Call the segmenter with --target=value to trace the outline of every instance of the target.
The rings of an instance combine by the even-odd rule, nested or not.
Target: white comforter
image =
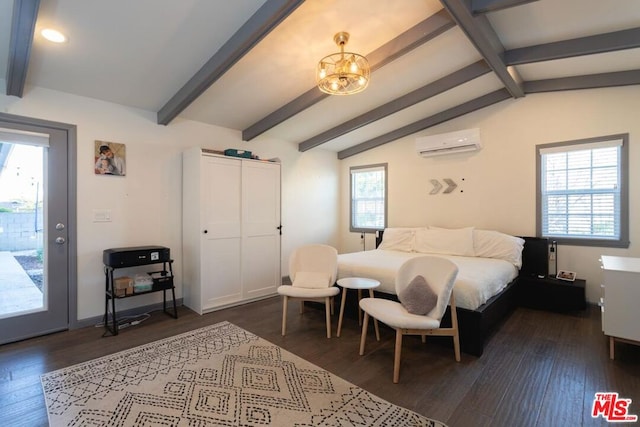
[[[443,255],[434,255],[448,259],[456,264],[459,270],[454,287],[454,292],[457,306],[471,310],[475,310],[500,291],[518,275],[518,269],[511,263],[500,259]],[[348,277],[364,277],[378,280],[382,284],[375,290],[395,295],[395,275],[400,266],[408,259],[429,254],[376,249],[372,250],[338,255],[338,279]]]

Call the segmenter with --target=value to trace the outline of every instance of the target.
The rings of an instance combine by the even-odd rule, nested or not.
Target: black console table
[[[177,319],[177,310],[175,296],[174,277],[172,267],[173,261],[170,257],[170,248],[159,246],[143,246],[141,247],[115,248],[104,250],[103,257],[105,276],[105,313],[104,317],[105,337],[109,332],[113,335],[118,335],[118,326],[116,306],[116,300],[162,291],[163,295],[163,312],[172,317]],[[150,289],[117,296],[114,282],[114,270],[120,268],[136,267],[155,264],[162,264],[162,270],[148,272],[153,282]],[[167,310],[167,293],[170,289],[173,308],[172,312]],[[109,308],[111,304],[111,315],[109,315]]]
[[[518,280],[519,282],[519,300],[521,306],[530,308],[561,312],[565,312],[586,309],[585,286],[587,282],[583,279],[575,279],[575,281],[568,281],[557,279],[554,277],[526,277],[520,276]]]

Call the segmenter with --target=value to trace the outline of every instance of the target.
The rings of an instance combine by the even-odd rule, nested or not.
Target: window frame
[[[629,237],[629,134],[625,133],[582,139],[536,145],[536,235],[555,241],[559,244],[581,246],[628,248],[630,244]],[[559,147],[572,147],[580,145],[611,141],[621,140],[619,169],[620,175],[620,209],[619,213],[620,229],[620,235],[618,239],[586,238],[566,237],[547,234],[543,234],[542,195],[542,158],[541,150]]]
[[[378,231],[383,230],[387,227],[388,213],[388,163],[380,163],[378,164],[374,164],[349,167],[349,228],[350,232],[371,233]],[[354,173],[365,170],[368,169],[382,169],[384,172],[384,223],[382,228],[354,227],[354,213],[353,209],[354,205],[353,182]]]

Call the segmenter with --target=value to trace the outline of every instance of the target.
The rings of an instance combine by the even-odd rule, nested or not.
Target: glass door
[[[66,329],[69,325],[70,276],[68,192],[69,148],[67,131],[60,129],[5,122],[0,115],[0,344]]]
[[[10,317],[42,310],[46,307],[44,294],[47,290],[43,278],[44,255],[43,244],[43,171],[44,147],[14,143],[2,142],[0,148],[0,244],[0,291],[3,295],[0,299],[0,318]]]

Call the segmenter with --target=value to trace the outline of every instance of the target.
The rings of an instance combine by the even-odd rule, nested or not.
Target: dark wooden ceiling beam
[[[441,10],[372,52],[366,55],[372,72],[434,38],[451,28],[456,24],[445,10]],[[242,131],[242,140],[249,141],[290,118],[320,101],[329,95],[319,91],[317,87],[313,87],[287,104],[278,109]]]
[[[303,0],[267,0],[249,19],[206,63],[157,113],[157,123],[167,125],[222,76],[237,62],[253,48],[299,6],[305,1]]]
[[[444,77],[428,84],[401,97],[391,101],[313,137],[299,143],[299,151],[304,152],[338,137],[390,115],[465,83],[492,71],[485,62],[481,60]]]
[[[493,12],[504,9],[509,8],[536,1],[539,0],[471,0],[471,9],[474,14],[477,14]]]
[[[571,90],[600,88],[633,85],[640,85],[640,70],[628,70],[630,71],[613,72],[588,75],[530,81],[524,82],[524,88],[526,93],[536,93]]]
[[[472,112],[486,107],[510,98],[512,97],[507,89],[500,89],[441,112],[388,133],[369,140],[339,152],[337,157],[341,160],[404,137]]]
[[[40,0],[14,0],[8,59],[6,74],[6,95],[13,96],[22,97],[26,81],[35,26],[36,21],[39,8]]]
[[[501,89],[462,104],[401,128],[338,152],[338,159],[343,159],[366,151],[444,122],[508,99],[510,95],[506,89]],[[600,88],[633,85],[640,85],[640,70],[628,70],[630,71],[613,72],[589,75],[531,81],[524,82],[523,86],[526,94],[559,91]]]
[[[609,52],[640,47],[640,27],[630,29],[573,39],[537,45],[508,50],[504,52],[504,60],[507,65],[518,65],[565,58]]]
[[[502,62],[505,67],[515,65],[555,59],[593,54],[640,47],[640,28],[634,28],[610,33],[522,48],[504,52]],[[623,86],[640,84],[640,70],[625,71],[531,81],[522,83],[523,94]],[[338,158],[343,159],[416,132],[425,128],[459,116],[466,113],[467,109],[479,109],[500,101],[505,92],[498,91],[488,95],[481,102],[479,98],[470,102],[472,106],[467,103],[397,130],[393,131],[339,152]]]
[[[521,81],[514,68],[508,68],[502,58],[504,52],[504,48],[498,37],[487,19],[485,15],[474,16],[464,0],[440,0],[443,5],[466,35],[471,42],[489,65],[511,95],[516,98],[525,96]]]

